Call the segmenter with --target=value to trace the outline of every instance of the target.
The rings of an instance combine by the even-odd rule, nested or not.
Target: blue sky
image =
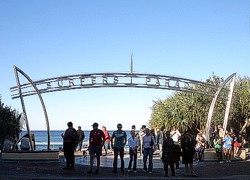
[[[1,0],[0,5],[0,92],[4,103],[22,111],[19,99],[11,100],[9,87],[16,85],[13,69],[14,64],[28,74],[33,80],[37,80],[52,77],[82,73],[113,72],[130,72],[130,56],[133,52],[134,72],[141,73],[147,73],[176,76],[203,81],[214,73],[224,78],[236,72],[238,76],[249,76],[250,38],[250,1],[238,0],[188,0],[136,1],[132,0],[110,1],[100,1],[95,0],[87,1],[40,0],[36,1]],[[49,114],[51,130],[65,130],[67,121],[72,121],[75,126],[81,125],[83,129],[91,129],[92,122],[97,122],[101,125],[106,125],[108,129],[116,129],[117,123],[122,123],[125,130],[130,128],[134,123],[138,130],[142,124],[146,124],[150,117],[152,100],[163,99],[173,91],[159,90],[120,88],[102,88],[98,89],[85,89],[42,94]],[[31,130],[46,129],[45,122],[37,96],[29,96],[25,100]]]

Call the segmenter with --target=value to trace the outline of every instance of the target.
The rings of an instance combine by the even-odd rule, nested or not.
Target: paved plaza
[[[162,164],[158,154],[153,155],[153,162],[154,166],[152,175],[143,171],[142,166],[142,156],[138,156],[138,169],[136,173],[126,171],[123,173],[118,170],[117,174],[112,173],[113,154],[109,154],[108,156],[101,156],[101,167],[99,175],[92,175],[86,174],[89,167],[89,156],[83,157],[80,153],[76,153],[76,162],[75,169],[70,171],[66,171],[62,169],[65,165],[65,161],[63,156],[60,156],[59,161],[36,161],[28,160],[24,161],[10,160],[0,160],[0,179],[59,179],[165,179]],[[250,179],[250,173],[249,169],[250,165],[249,159],[244,161],[233,161],[230,163],[225,163],[221,164],[215,161],[207,162],[194,163],[194,168],[196,173],[198,177],[185,176],[184,168],[182,164],[181,164],[180,168],[176,170],[176,177],[169,177],[172,179]],[[127,167],[129,159],[128,153],[124,157],[126,167]],[[120,161],[118,161],[118,168],[120,164]]]

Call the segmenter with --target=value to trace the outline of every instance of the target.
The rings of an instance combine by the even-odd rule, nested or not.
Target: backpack
[[[71,140],[73,142],[76,144],[79,140],[79,136],[76,130],[76,129],[73,128],[73,130]]]

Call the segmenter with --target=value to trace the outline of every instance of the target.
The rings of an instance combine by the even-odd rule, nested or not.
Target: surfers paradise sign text
[[[129,87],[144,88],[165,89],[181,91],[188,91],[193,92],[201,89],[200,87],[206,87],[204,92],[199,93],[210,95],[212,95],[207,92],[213,92],[207,89],[216,89],[216,87],[210,85],[202,82],[198,81],[170,76],[157,75],[151,74],[140,74],[132,73],[134,74],[126,73],[96,73],[94,74],[81,74],[68,76],[64,76],[36,81],[33,82],[39,90],[40,93],[46,93],[56,91],[85,88],[113,87]],[[27,83],[22,85],[21,86],[23,96],[27,96],[37,94],[32,88],[31,84]],[[11,90],[13,92],[12,97],[13,99],[19,97],[19,94],[17,93],[18,87],[12,87]]]

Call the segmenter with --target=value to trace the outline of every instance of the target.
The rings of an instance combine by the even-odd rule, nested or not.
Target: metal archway
[[[209,130],[213,113],[213,109],[221,91],[230,92],[227,98],[227,103],[223,126],[227,127],[227,122],[230,108],[233,91],[236,76],[236,72],[228,77],[219,88],[217,86],[199,81],[183,78],[172,76],[159,75],[155,74],[151,74],[131,73],[109,73],[101,73],[79,74],[74,75],[62,76],[35,81],[32,81],[30,77],[26,74],[18,67],[14,66],[14,71],[16,76],[17,86],[11,87],[10,90],[12,94],[12,99],[20,98],[26,122],[27,130],[30,135],[30,130],[23,97],[35,95],[38,95],[40,101],[44,112],[48,135],[48,150],[50,146],[50,132],[49,121],[45,105],[41,94],[59,91],[88,88],[116,87],[118,87],[148,88],[170,90],[187,92],[201,94],[213,97],[208,116],[206,128],[206,136],[208,137]],[[21,73],[30,83],[20,84],[18,73]],[[229,89],[225,87],[226,83],[232,79],[232,81]],[[219,97],[221,98],[225,99],[225,97]]]

